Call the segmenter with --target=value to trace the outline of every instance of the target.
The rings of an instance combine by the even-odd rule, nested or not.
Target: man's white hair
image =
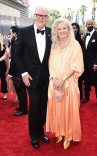
[[[47,10],[48,16],[49,14],[49,9],[43,6],[37,6],[35,9],[34,13],[36,13],[36,10],[41,7],[45,8]]]

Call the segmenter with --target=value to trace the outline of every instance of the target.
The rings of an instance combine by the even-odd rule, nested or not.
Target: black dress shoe
[[[26,112],[22,112],[19,111],[19,112],[12,115],[17,116],[25,115],[28,113]]]
[[[16,110],[19,110],[19,108],[16,108]]]
[[[51,141],[47,138],[48,137],[44,135],[43,137],[40,137],[42,141],[49,143]]]
[[[81,102],[83,103],[87,103],[85,102],[89,101],[89,97],[87,98],[88,97],[84,98],[85,99]]]
[[[32,145],[36,148],[39,148],[39,141],[35,141],[31,140]]]
[[[91,90],[91,86],[89,89],[89,93]],[[85,90],[85,85],[84,88]]]

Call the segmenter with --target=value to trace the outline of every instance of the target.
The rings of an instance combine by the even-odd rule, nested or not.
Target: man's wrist
[[[13,77],[13,76],[8,74],[9,77]]]
[[[29,73],[27,72],[25,72],[21,74],[22,78]]]

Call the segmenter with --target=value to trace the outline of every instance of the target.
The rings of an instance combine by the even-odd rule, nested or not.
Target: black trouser
[[[8,92],[7,89],[7,84],[5,75],[3,76],[2,74],[1,79],[1,92],[3,93],[7,93]]]
[[[29,101],[29,132],[31,139],[32,139],[36,141],[37,141],[39,136],[42,137],[44,134],[44,130],[43,125],[45,124],[46,118],[47,102],[47,98],[48,84],[46,84],[44,78],[42,74],[42,72],[41,72],[39,80],[37,85],[35,89],[32,89],[30,85],[30,87],[28,87]]]
[[[95,87],[96,98],[97,96],[97,71],[94,72],[92,68],[88,69],[90,68],[86,68],[84,72],[84,76],[85,90],[85,97],[89,98],[87,97],[89,97],[89,93],[91,84],[91,79]]]
[[[84,79],[84,73],[79,77],[78,82],[80,93],[80,99],[82,99],[83,98],[83,94],[82,83]]]
[[[24,112],[26,113],[27,111],[27,96],[26,87],[23,82],[21,79],[20,84],[18,87],[14,82],[14,86],[19,100],[19,111]]]

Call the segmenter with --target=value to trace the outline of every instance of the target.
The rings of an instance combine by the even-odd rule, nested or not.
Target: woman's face
[[[78,31],[78,29],[76,25],[71,26],[73,27],[74,35],[77,35]]]
[[[11,39],[12,39],[11,35],[8,35],[8,40],[11,44]]]
[[[68,32],[69,32],[67,24],[63,22],[62,22],[58,24],[57,29],[57,34],[60,40],[63,39],[67,39],[68,37]]]

